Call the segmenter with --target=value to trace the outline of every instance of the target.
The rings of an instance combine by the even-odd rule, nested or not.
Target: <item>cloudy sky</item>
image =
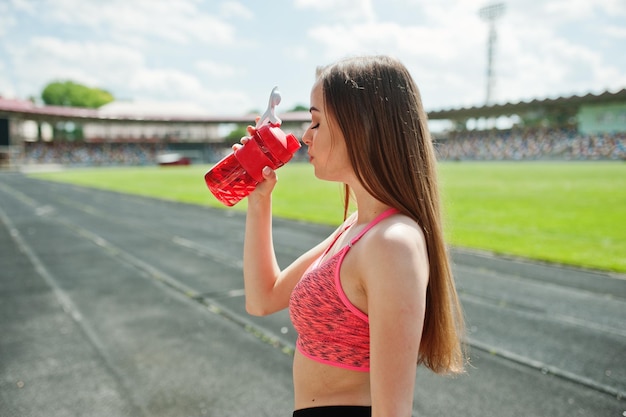
[[[49,81],[67,79],[108,90],[118,99],[139,102],[164,102],[181,109],[219,115],[243,114],[265,108],[272,86],[278,85],[282,94],[281,112],[300,104],[307,106],[316,67],[343,57],[360,54],[390,54],[405,62],[420,87],[427,111],[485,103],[488,24],[479,15],[480,8],[494,3],[481,0],[239,0],[0,0],[0,96],[19,98],[38,96]],[[497,22],[494,100],[503,102],[613,91],[626,87],[626,0],[504,0],[506,11]]]

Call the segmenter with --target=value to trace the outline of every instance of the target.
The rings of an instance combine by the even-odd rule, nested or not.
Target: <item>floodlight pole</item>
[[[495,44],[497,37],[495,22],[498,18],[502,16],[505,10],[505,5],[502,3],[497,3],[481,8],[479,12],[480,17],[489,22],[488,50],[487,53],[487,62],[486,99],[485,104],[489,104],[491,102],[495,80],[493,66],[493,60]]]

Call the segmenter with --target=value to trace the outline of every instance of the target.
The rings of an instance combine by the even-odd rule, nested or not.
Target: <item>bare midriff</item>
[[[320,363],[308,358],[296,350],[294,357],[293,369],[295,409],[333,405],[360,405],[367,406],[371,405],[369,377],[369,372],[355,371]]]

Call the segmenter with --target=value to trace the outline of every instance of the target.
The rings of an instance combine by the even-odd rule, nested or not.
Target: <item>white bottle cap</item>
[[[275,108],[281,101],[281,96],[277,86],[272,89],[269,99],[268,106],[266,110],[257,123],[255,128],[258,128],[264,124],[269,123],[275,125],[280,126],[282,122],[275,114]]]

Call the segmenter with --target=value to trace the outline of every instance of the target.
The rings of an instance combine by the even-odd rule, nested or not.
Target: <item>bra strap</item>
[[[389,208],[379,215],[373,220],[356,236],[350,241],[348,246],[351,247],[368,231],[374,226],[386,218],[394,214],[399,213],[399,210],[395,208]]]
[[[354,221],[349,224],[345,224],[345,221],[344,223],[341,227],[341,228],[336,234],[336,235],[332,241],[327,247],[322,254],[319,259],[323,259],[330,251],[332,247],[333,247],[340,237],[347,229],[351,227],[354,222]]]

